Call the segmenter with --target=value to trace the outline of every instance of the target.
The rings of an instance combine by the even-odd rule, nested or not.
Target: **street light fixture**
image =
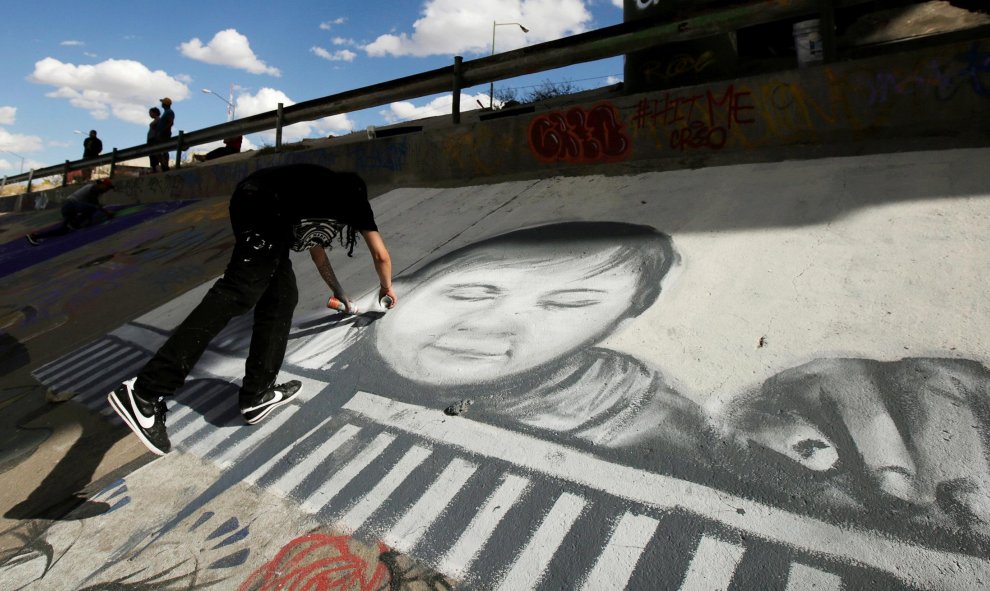
[[[231,86],[231,96],[230,100],[226,99],[222,96],[211,90],[207,88],[203,88],[202,91],[204,93],[211,94],[215,96],[224,102],[227,106],[227,122],[231,121],[234,117],[235,111],[235,106],[232,101],[233,97],[233,86]]]
[[[18,174],[23,174],[23,172],[25,157],[19,154],[6,150],[0,150],[0,152],[8,153],[17,157],[21,159],[20,166],[20,173]]]
[[[519,27],[523,33],[527,33],[530,31],[521,24],[517,22],[498,23],[493,20],[492,35],[492,44],[491,55],[493,56],[495,52],[495,32],[497,26],[515,25]],[[493,109],[494,80],[490,81],[490,99],[489,110]]]

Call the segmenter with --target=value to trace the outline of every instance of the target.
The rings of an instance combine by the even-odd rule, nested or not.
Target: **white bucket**
[[[823,47],[819,24],[819,19],[812,19],[793,24],[793,33],[798,62],[799,67],[804,67],[810,64],[815,64],[823,61]]]

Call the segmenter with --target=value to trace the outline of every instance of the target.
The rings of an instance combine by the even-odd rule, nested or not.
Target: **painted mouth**
[[[432,348],[446,355],[463,359],[480,360],[496,360],[506,358],[510,356],[508,352],[503,349],[494,349],[486,343],[470,342],[444,342],[431,344]]]

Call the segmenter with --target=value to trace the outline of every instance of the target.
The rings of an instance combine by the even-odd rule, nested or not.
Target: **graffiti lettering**
[[[651,83],[663,83],[688,74],[699,73],[715,63],[715,52],[708,50],[697,56],[685,53],[676,55],[667,62],[651,62],[644,67],[645,79]]]
[[[719,99],[718,93],[708,90],[703,94],[685,97],[672,96],[667,92],[662,99],[642,99],[637,106],[633,121],[634,128],[641,129],[648,124],[657,125],[669,125],[681,122],[689,122],[697,120],[696,112],[707,116],[706,123],[712,125],[723,122],[728,129],[736,125],[756,122],[754,117],[743,113],[755,110],[752,100],[752,93],[748,91],[737,91],[733,85],[729,85]]]
[[[603,102],[586,111],[580,107],[573,108],[564,113],[554,112],[536,117],[530,122],[528,134],[530,148],[538,160],[545,162],[565,161],[586,163],[595,162],[610,162],[624,159],[628,154],[631,144],[623,129],[621,118],[613,105]]]
[[[674,57],[667,66],[665,76],[668,79],[690,72],[699,73],[709,66],[713,64],[715,60],[715,55],[713,51],[708,50],[696,57],[689,54],[680,54]]]
[[[651,7],[659,4],[659,0],[636,0],[638,10],[645,10]]]
[[[974,43],[965,53],[957,56],[953,62],[946,63],[938,59],[927,60],[912,69],[871,73],[864,73],[854,79],[858,86],[866,89],[868,93],[868,105],[873,106],[883,105],[892,101],[897,97],[912,96],[932,96],[938,100],[946,101],[956,96],[960,89],[968,87],[979,97],[990,97],[990,81],[986,80],[990,72],[990,53],[984,52],[978,43]]]
[[[682,151],[691,148],[704,148],[719,149],[726,144],[731,129],[736,126],[754,123],[756,119],[749,111],[755,111],[751,91],[738,89],[730,84],[722,94],[709,89],[703,94],[688,96],[676,96],[666,93],[662,99],[643,99],[638,103],[633,120],[633,127],[640,130],[648,125],[655,127],[674,127],[669,132],[670,147]]]
[[[711,128],[703,122],[697,120],[691,122],[688,126],[671,132],[670,143],[671,147],[683,151],[689,148],[695,149],[707,147],[714,149],[720,149],[725,145],[727,138],[726,130],[721,127]]]
[[[990,88],[986,79],[990,72],[990,53],[982,51],[980,44],[974,43],[969,51],[964,57],[966,65],[960,73],[964,77],[969,77],[973,92],[982,97],[990,97]]]

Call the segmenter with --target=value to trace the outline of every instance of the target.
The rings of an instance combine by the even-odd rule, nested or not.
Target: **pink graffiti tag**
[[[565,112],[553,112],[535,117],[530,123],[528,133],[530,147],[537,159],[543,162],[565,161],[578,163],[611,162],[622,160],[627,157],[631,144],[623,129],[621,118],[614,106],[609,103],[601,103],[586,111],[580,107],[575,107]]]

